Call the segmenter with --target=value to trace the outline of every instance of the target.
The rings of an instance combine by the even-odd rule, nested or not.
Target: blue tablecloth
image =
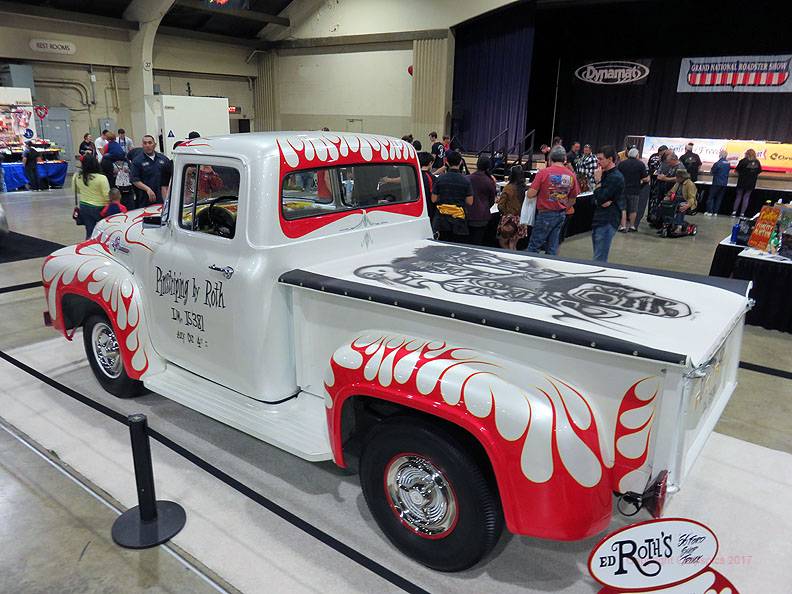
[[[13,191],[23,187],[29,183],[22,163],[2,163],[6,191]],[[68,166],[66,162],[43,162],[37,164],[39,178],[48,178],[50,185],[59,186],[63,186],[67,172]]]

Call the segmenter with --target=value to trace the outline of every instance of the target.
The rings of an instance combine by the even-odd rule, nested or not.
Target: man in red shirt
[[[566,215],[567,208],[573,205],[575,199],[580,192],[578,183],[574,174],[563,165],[566,159],[566,150],[559,145],[552,148],[549,154],[550,166],[538,172],[527,193],[529,199],[538,198],[535,220],[527,251],[537,253],[543,248],[548,255],[557,255],[561,229]]]

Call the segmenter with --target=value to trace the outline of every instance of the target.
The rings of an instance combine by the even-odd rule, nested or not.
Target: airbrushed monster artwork
[[[735,388],[748,285],[740,281],[668,274],[441,243],[432,240],[416,152],[410,143],[377,135],[308,132],[247,134],[205,139],[175,148],[172,193],[164,206],[112,216],[98,224],[91,240],[59,250],[47,258],[41,270],[48,308],[45,318],[69,340],[79,329],[94,376],[108,392],[128,398],[148,389],[309,461],[329,460],[358,472],[365,500],[378,527],[401,552],[436,570],[458,571],[478,563],[492,551],[504,527],[515,534],[558,540],[580,540],[605,530],[612,518],[614,497],[626,497],[654,515],[662,515],[665,498],[680,489]],[[190,172],[212,169],[222,181],[217,191],[183,179]]]
[[[553,269],[550,262],[538,260],[521,260],[507,259],[494,252],[446,246],[432,246],[418,249],[413,257],[398,258],[389,264],[363,266],[355,270],[355,276],[418,289],[435,283],[450,293],[488,297],[497,300],[541,304],[556,311],[555,318],[585,318],[591,320],[615,320],[624,312],[671,318],[678,318],[691,315],[691,309],[687,304],[633,287],[618,281],[626,280],[626,276],[604,269],[593,272],[571,273]]]

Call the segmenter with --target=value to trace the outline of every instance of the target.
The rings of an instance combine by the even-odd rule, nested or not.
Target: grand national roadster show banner
[[[792,82],[790,78],[790,62],[792,55],[771,55],[769,56],[745,56],[686,58],[681,60],[677,92],[792,92]]]

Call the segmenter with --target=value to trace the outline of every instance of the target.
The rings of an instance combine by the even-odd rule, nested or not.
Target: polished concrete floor
[[[774,449],[792,453],[792,382],[768,375],[740,370],[738,388],[716,428],[718,432]],[[617,234],[611,252],[611,262],[663,269],[706,274],[717,242],[728,233],[733,222],[729,217],[711,218],[697,215],[694,221],[700,225],[697,237],[671,240],[661,240],[650,230],[645,228],[634,234]],[[71,220],[72,199],[64,190],[39,193],[17,193],[0,195],[0,200],[7,212],[12,229],[17,232],[65,244],[77,242],[83,237],[83,228],[75,226]],[[7,350],[53,338],[52,331],[42,326],[42,315],[45,305],[41,288],[0,294],[0,349]],[[792,370],[792,335],[746,326],[741,360],[789,371]],[[26,569],[32,574],[48,575],[50,566],[61,565],[67,567],[74,562],[71,551],[58,546],[58,531],[36,531],[25,545],[44,548],[53,556],[28,555]],[[15,468],[13,473],[6,470],[7,447],[0,442],[0,492],[18,489],[23,482],[45,484],[39,475],[45,471],[30,465]],[[69,520],[84,505],[100,505],[79,489],[71,493],[59,489],[59,505],[46,512],[68,532]],[[0,287],[39,280],[42,258],[0,265]],[[574,258],[589,258],[591,254],[590,235],[582,235],[570,239],[561,246],[561,255]],[[156,573],[154,568],[162,559],[142,555],[136,558],[135,566],[143,583]],[[119,554],[114,555],[105,530],[106,563],[118,563],[121,570],[130,563]],[[89,572],[76,582],[74,591],[103,591],[100,584],[91,584]],[[15,569],[15,561],[7,555],[0,555],[0,575],[10,575]],[[11,536],[0,527],[0,547],[6,548]],[[0,581],[0,591],[11,591]],[[129,590],[113,589],[106,591],[136,591],[133,586]],[[3,500],[0,505],[14,505]],[[50,483],[43,491],[55,487]],[[178,566],[167,571],[178,572]],[[49,590],[41,583],[41,591]]]
[[[111,592],[182,593],[187,594],[217,592],[218,588],[168,550],[161,547],[140,552],[121,548],[112,543],[108,529],[118,513],[93,496],[57,466],[18,439],[12,431],[0,426],[0,541],[2,548],[0,567],[0,593],[40,593],[81,594]]]

